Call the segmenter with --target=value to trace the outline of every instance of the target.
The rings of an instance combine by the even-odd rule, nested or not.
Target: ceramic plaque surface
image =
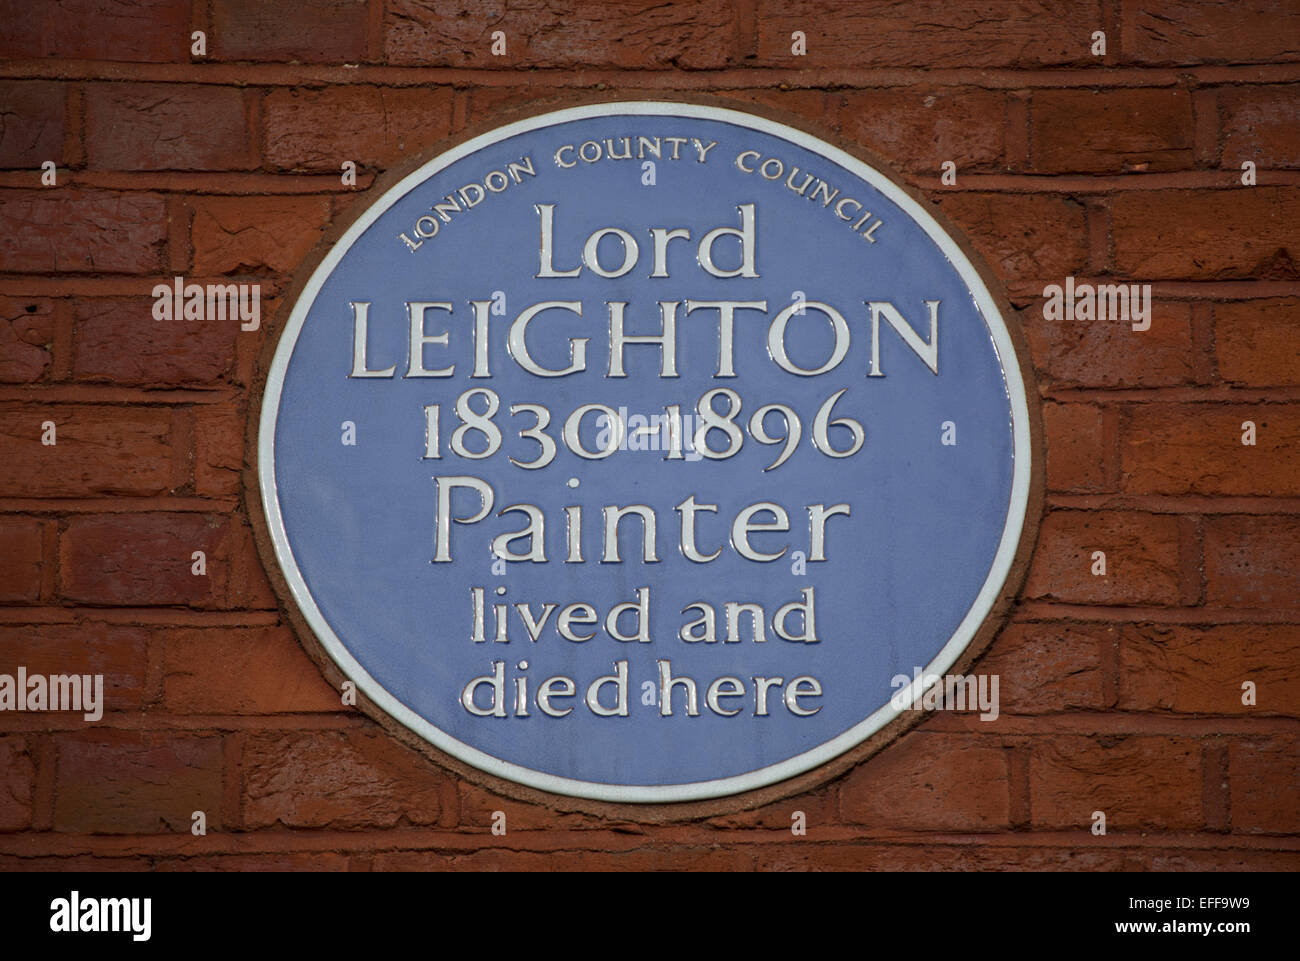
[[[266,380],[257,464],[268,529],[294,604],[337,667],[385,713],[443,751],[502,778],[558,793],[616,801],[678,801],[738,793],[802,773],[852,748],[897,715],[898,677],[947,670],[973,639],[1009,573],[1025,516],[1030,470],[1028,413],[1014,349],[995,303],[954,240],[881,172],[806,133],[740,112],[682,103],[615,103],[561,110],[502,127],[437,156],[376,200],[325,256],[295,302]]]

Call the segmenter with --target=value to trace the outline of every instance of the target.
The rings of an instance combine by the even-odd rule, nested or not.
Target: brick
[[[233,371],[240,321],[237,317],[224,320],[156,320],[153,316],[153,298],[77,299],[75,311],[73,374],[77,380],[139,386],[166,387],[209,383],[223,379]]]
[[[1300,807],[1295,802],[1300,793],[1300,740],[1293,736],[1280,735],[1272,738],[1235,739],[1229,742],[1229,776],[1231,821],[1234,829],[1251,833],[1292,834],[1300,833]]]
[[[211,605],[225,567],[216,560],[228,526],[218,518],[197,514],[82,515],[71,518],[59,544],[64,597],[71,602],[137,605],[166,604]],[[202,550],[206,555],[207,576],[192,575],[192,552]]]
[[[910,838],[907,843],[838,843],[831,845],[812,844],[804,840],[789,844],[756,846],[757,869],[761,871],[906,871],[910,872],[1027,871],[1113,871],[1124,869],[1126,851],[997,845],[984,842],[976,844],[947,844],[917,843]]]
[[[104,707],[105,712],[139,709],[147,700],[147,658],[148,632],[141,628],[89,622],[75,625],[5,625],[0,628],[0,670],[11,674],[18,665],[24,665],[30,674],[54,675],[58,674],[103,675]],[[68,715],[76,721],[80,721],[80,715]]]
[[[228,855],[215,855],[181,858],[169,858],[158,861],[153,869],[160,872],[342,872],[350,870],[351,858],[347,855],[331,852],[299,852],[274,852]]]
[[[1178,605],[1180,576],[1178,517],[1130,512],[1057,510],[1049,513],[1039,528],[1037,545],[1023,594],[1028,598],[1085,604],[1137,604]],[[1092,575],[1094,550],[1106,553],[1106,576]]]
[[[343,712],[340,695],[328,684],[287,627],[268,628],[194,629],[169,631],[165,641],[163,663],[163,695],[166,708],[170,713],[220,715]]]
[[[248,828],[273,826],[348,829],[371,827],[392,827],[403,821],[420,826],[438,822],[445,776],[419,755],[382,733],[312,731],[250,733],[243,756],[243,817]]]
[[[1300,298],[1276,298],[1261,300],[1215,304],[1214,309],[1214,335],[1219,375],[1225,382],[1246,386],[1300,386]]]
[[[1037,829],[1090,830],[1094,811],[1105,812],[1107,832],[1147,829],[1177,830],[1203,828],[1200,742],[1187,738],[1127,735],[1114,737],[1060,735],[1032,740],[1028,774],[1032,825]]]
[[[714,95],[720,98],[735,102],[731,109],[751,111],[754,105],[771,108],[782,113],[791,115],[795,123],[804,128],[819,126],[834,131],[839,129],[841,112],[840,105],[841,97],[817,89],[788,89],[756,87],[752,88],[719,90]]]
[[[189,55],[191,15],[191,0],[139,0],[128,5],[112,0],[58,0],[52,3],[33,4],[26,0],[0,0],[0,22],[6,25],[0,36],[0,58],[17,59],[60,58],[136,62],[167,62],[187,60]]]
[[[1009,826],[1010,810],[1007,753],[997,740],[968,735],[932,734],[910,733],[847,775],[841,789],[840,809],[843,820],[879,828],[973,831],[997,829]]]
[[[1115,264],[1120,275],[1147,280],[1168,279],[1295,279],[1295,268],[1288,250],[1296,246],[1294,224],[1300,217],[1300,187],[1258,187],[1248,189],[1147,191],[1118,194],[1111,200]]]
[[[174,84],[113,83],[88,86],[85,95],[85,133],[88,164],[92,169],[123,170],[246,170],[258,165],[248,137],[242,90],[208,85],[183,86]]]
[[[1300,555],[1300,521],[1290,517],[1226,515],[1207,519],[1205,534],[1205,571],[1208,603],[1232,607],[1265,608],[1295,610],[1300,607],[1300,569],[1295,562]]]
[[[319,240],[329,217],[328,199],[316,197],[198,197],[193,200],[194,214],[192,229],[195,273],[201,275],[235,274],[269,271],[288,275],[295,271]]]
[[[195,409],[195,431],[194,486],[196,494],[207,496],[236,496],[241,490],[241,473],[244,467],[245,423],[246,412],[240,409],[231,409],[224,406],[211,405]]]
[[[867,5],[847,0],[760,0],[757,11],[759,60],[765,63],[804,67],[892,67],[913,66],[931,68],[1025,66],[1089,62],[1089,36],[1099,21],[1097,3],[1058,4],[1047,0],[990,0],[974,5],[928,0]],[[791,33],[799,29],[807,34],[807,56],[791,56]]]
[[[1067,275],[1079,273],[1087,258],[1087,236],[1084,207],[1075,201],[1047,195],[962,193],[941,195],[941,210],[964,232],[975,248],[1005,282],[1059,282]]]
[[[486,849],[453,853],[425,850],[378,851],[372,862],[372,872],[439,872],[462,871],[487,872],[557,872],[565,870],[563,864],[574,852],[558,851],[542,853],[516,850],[509,848]]]
[[[1229,4],[1205,3],[1198,0],[1122,0],[1121,14],[1123,58],[1129,62],[1153,64],[1243,63],[1293,59],[1296,52],[1295,38],[1300,30],[1300,10],[1270,0],[1243,0]]]
[[[153,861],[143,857],[107,857],[96,855],[85,855],[71,856],[61,855],[48,857],[0,856],[0,869],[9,872],[146,872],[153,869]]]
[[[338,174],[344,160],[350,160],[363,167],[387,167],[424,152],[451,133],[451,87],[425,87],[390,89],[356,86],[315,89],[280,89],[268,94],[263,105],[264,153],[268,163],[282,169],[329,171]]]
[[[495,67],[590,67],[714,69],[726,65],[734,34],[730,9],[726,4],[647,4],[638,0],[513,0],[508,4],[493,2],[491,11],[468,5],[462,0],[389,0],[385,6],[384,56],[391,64]],[[507,56],[491,55],[492,32],[499,29],[507,34]]]
[[[944,161],[953,161],[959,170],[997,168],[1004,160],[1003,130],[1005,109],[1004,93],[973,88],[905,88],[847,92],[839,97],[838,124],[844,136],[854,140],[899,166],[938,174]]]
[[[1228,87],[1221,90],[1218,97],[1222,144],[1222,165],[1230,169],[1240,170],[1242,161],[1252,160],[1259,169],[1294,168],[1300,166],[1300,84],[1257,87]]]
[[[31,827],[32,801],[35,788],[35,765],[25,738],[5,736],[0,738],[0,832],[22,831]]]
[[[266,61],[290,60],[311,63],[358,62],[366,57],[368,19],[367,0],[297,0],[269,5],[257,0],[213,0],[211,10],[212,30],[209,48],[212,59]]]
[[[670,844],[663,847],[648,847],[622,851],[587,850],[562,853],[557,859],[560,870],[587,872],[659,872],[680,871],[688,867],[693,871],[720,872],[746,872],[754,870],[754,857],[751,852],[728,843],[710,845],[692,845]]]
[[[170,411],[157,408],[124,408],[109,406],[70,406],[34,407],[0,403],[0,496],[16,497],[118,495],[156,495],[168,492],[171,482],[172,449]],[[47,446],[41,442],[46,420],[55,423],[55,443]]]
[[[260,324],[256,331],[240,331],[236,339],[236,367],[231,379],[238,385],[249,386],[254,382],[263,349],[268,339],[277,336],[282,327],[280,312],[286,320],[294,304],[275,296],[271,292],[274,288],[270,285],[263,284],[260,302]]]
[[[248,519],[241,513],[230,517],[230,537],[227,555],[219,558],[230,567],[223,591],[219,598],[223,606],[230,608],[277,609],[279,603],[272,590],[261,562]]]
[[[0,517],[0,602],[13,603],[32,603],[39,600],[43,565],[42,560],[42,524],[35,519],[19,517]]]
[[[1195,381],[1193,362],[1196,351],[1193,343],[1190,306],[1185,303],[1153,301],[1151,305],[1151,328],[1137,333],[1132,330],[1131,321],[1115,320],[1044,320],[1042,299],[1022,313],[1035,368],[1053,387],[1152,387],[1185,385]]]
[[[167,224],[164,203],[158,195],[59,188],[43,191],[12,190],[0,192],[0,260],[8,271],[54,273],[65,272],[148,273],[160,271]]]
[[[247,526],[238,518],[185,513],[151,513],[147,514],[83,515],[70,519],[59,546],[64,598],[73,602],[110,605],[184,605],[210,609],[275,608],[275,600],[266,582]],[[206,576],[192,574],[192,552],[202,550],[206,555]]]
[[[54,830],[64,832],[110,834],[156,834],[189,832],[193,811],[203,811],[210,831],[222,827],[222,738],[169,733],[106,730],[66,735],[58,738],[54,806]]]
[[[1047,444],[1046,468],[1048,489],[1054,491],[1094,491],[1106,488],[1106,444],[1102,423],[1102,410],[1097,406],[1085,404],[1048,404],[1043,407],[1044,430]]]
[[[1293,625],[1263,625],[1243,624],[1208,627],[1139,625],[1126,626],[1121,630],[1119,648],[1119,710],[1238,715],[1300,715],[1300,629]],[[1256,704],[1250,707],[1242,703],[1244,680],[1256,684]]]
[[[41,81],[0,81],[0,142],[0,168],[31,168],[34,174],[46,160],[61,163],[63,156],[65,92],[61,84]]]
[[[556,811],[539,805],[511,800],[464,781],[458,783],[459,799],[458,828],[490,832],[497,811],[505,815],[507,832],[520,831],[592,829],[608,826],[603,820],[581,814]]]
[[[1122,419],[1121,436],[1122,489],[1134,493],[1172,494],[1300,496],[1300,404],[1270,404],[1265,406],[1186,404],[1147,404],[1130,407]],[[1242,445],[1243,422],[1256,423],[1256,445]]]
[[[999,710],[1002,715],[1035,715],[1104,708],[1102,648],[1113,643],[1114,629],[1105,625],[1046,622],[1013,623],[1000,632],[987,654],[967,673],[999,676]]]
[[[836,785],[815,792],[781,800],[757,809],[719,816],[708,820],[710,826],[735,830],[766,829],[790,831],[794,823],[793,817],[796,812],[804,814],[804,823],[809,834],[804,837],[816,838],[818,829],[839,824],[839,791]]]
[[[54,331],[54,303],[49,300],[7,297],[0,297],[0,383],[31,383],[44,379],[51,366]]]
[[[1033,93],[1030,103],[1030,157],[1033,171],[1044,173],[1066,172],[1111,173],[1192,169],[1194,165],[1194,124],[1190,92],[1180,88],[1153,89],[1077,90],[1040,90]]]
[[[1140,855],[1136,852],[1127,853],[1127,866],[1120,869],[1128,871],[1179,872],[1197,871],[1234,872],[1295,872],[1300,864],[1300,852],[1262,849],[1200,849],[1196,850],[1151,850]]]
[[[729,844],[652,846],[649,842],[646,847],[627,850],[562,850],[543,853],[512,850],[508,848],[487,848],[455,854],[424,850],[381,852],[375,856],[373,871],[493,871],[572,872],[661,872],[691,870],[721,872],[753,871],[755,866],[754,853]]]
[[[518,90],[510,86],[492,86],[469,88],[466,92],[466,123],[471,124],[481,124],[495,123],[503,114],[512,118],[523,107],[536,105],[540,107],[565,98],[567,91],[562,87],[534,85],[530,84],[528,104],[521,104]],[[622,92],[618,87],[609,92],[615,96]],[[630,93],[628,99],[634,99]]]

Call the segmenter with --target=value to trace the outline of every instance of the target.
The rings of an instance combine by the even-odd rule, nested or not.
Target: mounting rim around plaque
[[[926,674],[944,675],[965,652],[994,608],[1016,560],[1030,496],[1032,461],[1030,419],[1019,361],[1000,309],[962,249],[923,207],[891,179],[850,154],[796,128],[736,110],[683,102],[633,101],[583,105],[532,116],[479,135],[428,161],[373,201],[323,257],[300,292],[278,342],[266,378],[258,428],[257,477],[270,543],[296,606],[322,648],[349,680],[389,717],[446,754],[497,777],[548,792],[601,801],[645,803],[682,802],[722,797],[765,787],[812,770],[854,748],[904,712],[888,700],[847,730],[795,755],[739,774],[672,784],[618,784],[565,777],[499,758],[447,733],[402,702],[373,677],[338,636],[309,589],[285,528],[276,473],[276,431],[287,372],[305,323],[323,285],[370,226],[410,192],[442,170],[487,147],[516,136],[575,121],[614,117],[667,117],[714,121],[772,137],[817,155],[867,183],[917,224],[958,274],[988,330],[1000,368],[1010,413],[1013,456],[1009,499],[994,557],[983,583],[958,626],[924,670]]]

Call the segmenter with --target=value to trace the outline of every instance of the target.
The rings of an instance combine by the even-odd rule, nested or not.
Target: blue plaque
[[[633,102],[583,106],[535,116],[471,139],[423,165],[373,202],[323,258],[297,297],[268,371],[259,427],[258,477],[270,540],[293,602],[325,652],[382,712],[440,750],[500,778],[556,793],[620,802],[671,802],[716,797],[774,784],[838,757],[898,716],[898,678],[944,673],[957,661],[997,602],[1017,552],[1031,483],[1030,425],[1019,365],[1001,313],[968,258],[923,207],[876,169],[802,131],[734,110],[679,103]]]

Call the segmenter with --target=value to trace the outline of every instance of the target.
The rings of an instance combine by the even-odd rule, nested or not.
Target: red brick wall
[[[110,0],[0,1],[0,670],[104,673],[109,710],[97,725],[68,714],[0,714],[0,868],[1041,868],[1300,868],[1300,116],[1300,6],[1293,0],[1204,3],[1193,0],[914,0],[741,0],[735,4],[578,0],[140,0],[132,16]],[[333,216],[368,197],[373,176],[503,109],[573,95],[648,97],[688,91],[774,107],[878,153],[960,227],[1000,280],[1029,342],[1046,432],[1046,508],[1029,574],[1007,624],[974,670],[1002,675],[1002,718],[990,725],[969,714],[938,714],[848,774],[758,811],[656,826],[502,799],[438,767],[338,700],[282,617],[255,549],[241,484],[249,391],[260,350],[284,316],[280,295]],[[260,332],[240,332],[235,323],[154,323],[149,289],[174,275],[260,282],[268,302]],[[1142,334],[1121,323],[1044,321],[1041,291],[1069,274],[1153,284],[1154,323]],[[344,159],[361,168],[355,191],[339,183]],[[190,56],[191,30],[206,31],[207,56]],[[208,576],[190,574],[191,551],[207,552]],[[1107,552],[1108,576],[1090,574],[1092,551]],[[58,163],[58,186],[40,185],[44,160]],[[494,29],[507,33],[507,56],[489,55]],[[489,833],[493,810],[507,812],[507,836]],[[1257,422],[1258,445],[1241,445],[1242,421]],[[207,813],[207,837],[189,833],[194,810]],[[943,161],[957,163],[957,186],[939,184]],[[1241,681],[1257,683],[1258,705],[1242,705]],[[807,33],[807,56],[790,55],[794,30]],[[1107,835],[1090,833],[1092,811],[1106,811]],[[1092,31],[1106,31],[1106,56],[1091,55]],[[794,810],[806,813],[807,837],[790,834]],[[1258,185],[1241,184],[1242,161],[1256,163]],[[45,420],[57,423],[57,446],[40,444]]]

